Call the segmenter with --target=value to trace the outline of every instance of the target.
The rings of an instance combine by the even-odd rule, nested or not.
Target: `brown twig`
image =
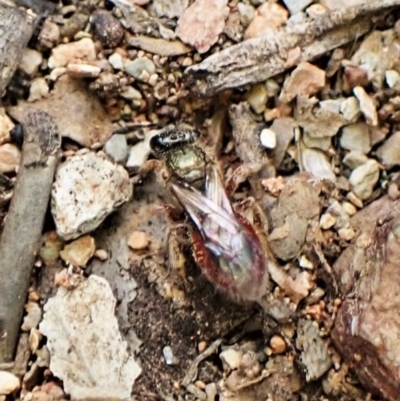
[[[188,86],[200,94],[207,95],[212,95],[219,91],[240,86],[251,83],[261,82],[288,69],[302,62],[311,60],[335,48],[355,40],[373,27],[372,13],[377,14],[387,9],[400,6],[400,0],[376,0],[357,6],[340,9],[323,15],[318,18],[272,31],[264,36],[250,39],[230,47],[212,55],[199,64],[190,67],[186,70]]]
[[[12,361],[18,339],[18,335],[35,255],[39,247],[45,215],[48,205],[51,188],[57,163],[60,144],[60,139],[56,125],[47,113],[38,110],[29,112],[25,121],[24,128],[25,140],[22,152],[22,158],[19,169],[13,197],[0,242],[0,363]]]
[[[22,55],[22,51],[28,43],[33,33],[37,19],[36,16],[23,10],[15,8],[0,2],[0,29],[1,33],[0,38],[0,69],[1,73],[0,78],[0,97],[2,96],[5,89],[9,83],[18,65]]]

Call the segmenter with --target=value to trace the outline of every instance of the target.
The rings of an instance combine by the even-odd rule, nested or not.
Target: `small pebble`
[[[124,67],[123,57],[118,53],[113,53],[108,59],[108,60],[112,67],[116,70],[122,70]]]
[[[10,135],[11,137],[10,131],[12,131],[15,126],[15,125],[11,119],[10,119],[6,113],[4,108],[0,108],[0,145],[10,141],[11,139]]]
[[[65,246],[63,250],[60,253],[60,257],[67,263],[81,268],[85,267],[87,263],[93,256],[95,252],[95,242],[94,238],[89,235],[85,235]]]
[[[30,88],[29,97],[27,101],[29,102],[33,102],[37,100],[39,100],[47,96],[49,92],[49,87],[45,79],[41,77],[32,80]]]
[[[25,305],[25,309],[27,313],[24,317],[23,322],[21,329],[26,332],[28,332],[32,330],[30,329],[36,328],[41,320],[42,315],[42,311],[41,308],[37,302],[27,301],[29,302]]]
[[[56,47],[52,48],[52,54],[48,61],[48,65],[50,69],[61,67],[65,67],[69,62],[73,62],[77,59],[88,61],[94,61],[96,58],[96,52],[94,43],[92,39],[88,38],[83,38],[81,40],[65,44],[61,44]]]
[[[340,144],[342,148],[354,151],[357,151],[361,153],[366,154],[370,151],[372,146],[371,143],[369,125],[363,122],[359,122],[361,123],[350,124],[342,128],[342,135],[340,140]]]
[[[200,341],[198,344],[198,353],[200,354],[206,350],[208,346],[207,342],[205,341]]]
[[[99,39],[106,47],[116,47],[121,41],[124,35],[124,30],[121,25],[119,21],[108,11],[104,10],[97,10],[92,13],[91,19],[91,23],[93,27],[95,37]]]
[[[249,93],[247,97],[247,100],[250,106],[255,113],[259,114],[263,112],[265,108],[268,97],[267,87],[263,84],[258,84],[253,86]]]
[[[101,71],[100,67],[88,64],[73,63],[69,63],[67,66],[66,70],[67,74],[73,78],[95,78],[99,76]]]
[[[28,75],[32,77],[38,72],[39,68],[42,63],[43,59],[42,53],[38,51],[29,48],[25,48],[22,52],[21,59],[18,68],[24,72]]]
[[[370,197],[373,191],[373,189],[379,178],[379,167],[378,163],[374,160],[370,159],[364,164],[356,168],[351,174],[349,180],[350,185],[352,190],[356,196],[363,200],[364,200]]]
[[[7,143],[0,146],[0,173],[4,173],[15,172],[20,163],[21,153],[17,146]]]
[[[163,354],[165,361],[167,365],[172,365],[176,364],[176,361],[171,347],[169,346],[165,346],[163,349]]]
[[[360,209],[363,208],[363,203],[361,199],[356,196],[353,192],[349,192],[346,196],[347,199],[356,207]]]
[[[337,231],[340,238],[346,241],[349,241],[353,239],[355,235],[355,234],[354,230],[350,227],[351,228],[343,228]]]
[[[149,238],[147,233],[140,231],[134,231],[134,232],[130,234],[128,241],[128,245],[131,249],[136,250],[142,250],[147,248],[149,244]]]
[[[376,153],[378,157],[386,167],[390,168],[396,165],[400,165],[400,131],[395,131],[391,136],[387,138],[383,145],[378,148]]]
[[[142,95],[140,91],[131,86],[128,86],[124,91],[120,92],[120,96],[128,100],[138,100],[142,99]]]
[[[94,254],[95,255],[93,256],[102,261],[109,259],[109,254],[106,250],[102,249],[97,249]]]
[[[136,58],[136,59],[132,61],[128,61],[125,65],[125,72],[137,79],[145,80],[144,79],[144,77],[143,72],[147,73],[147,79],[149,78],[151,74],[155,73],[155,66],[153,62],[149,59],[145,57],[140,57],[142,58]]]
[[[49,49],[53,48],[60,40],[60,30],[57,24],[53,22],[47,17],[43,22],[41,30],[38,37],[39,46],[43,48]]]
[[[313,270],[315,266],[314,265],[305,255],[301,255],[299,259],[299,266],[305,269],[309,270]]]
[[[9,372],[5,371],[0,371],[0,395],[7,395],[12,393],[16,391],[20,388],[20,381],[17,376],[16,376]]]
[[[270,149],[274,149],[276,146],[276,134],[273,130],[266,128],[261,131],[260,135],[260,139],[261,143],[265,148]]]
[[[360,110],[359,104],[356,98],[357,97],[352,96],[347,98],[341,103],[340,108],[340,112],[343,116],[348,122],[352,123],[356,122],[359,118],[361,113]]]
[[[372,99],[365,91],[363,87],[358,86],[353,89],[354,96],[355,95],[359,102],[360,109],[365,118],[366,121],[369,125],[376,126],[378,125],[378,116],[377,112],[376,107]]]
[[[109,140],[105,143],[104,148],[104,152],[116,163],[124,163],[127,157],[128,153],[128,146],[126,136],[121,134],[116,134],[111,136]]]
[[[343,210],[350,216],[352,216],[356,214],[357,212],[357,210],[355,206],[349,202],[343,202],[342,205]]]
[[[255,10],[253,6],[246,4],[240,2],[240,3],[237,4],[237,8],[240,16],[240,21],[243,26],[246,27],[248,26],[254,17],[255,13]]]
[[[390,184],[388,188],[388,194],[391,199],[394,200],[398,199],[400,196],[400,191],[398,185],[395,183],[390,183]]]
[[[286,350],[286,343],[284,339],[281,336],[277,335],[273,335],[270,340],[270,346],[273,354],[280,354],[285,352]]]
[[[221,352],[219,356],[223,364],[227,366],[228,368],[232,370],[237,369],[240,367],[243,357],[243,353],[240,351],[236,350],[232,348],[229,348]]]
[[[393,88],[400,80],[400,75],[397,71],[393,70],[388,70],[385,72],[385,76],[386,82],[389,87],[389,88]]]

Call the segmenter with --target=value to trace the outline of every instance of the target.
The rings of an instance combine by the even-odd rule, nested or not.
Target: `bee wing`
[[[189,185],[185,185],[185,187],[174,184],[172,184],[171,189],[175,196],[193,221],[200,232],[204,233],[204,229],[208,224],[213,223],[217,224],[218,227],[222,227],[231,234],[235,234],[239,228],[238,222],[236,221],[234,217],[227,212],[220,206],[203,195],[198,191]]]
[[[205,186],[206,199],[207,198],[224,209],[228,213],[233,216],[234,215],[232,207],[228,198],[226,194],[222,180],[218,170],[213,166],[209,168],[208,167]]]

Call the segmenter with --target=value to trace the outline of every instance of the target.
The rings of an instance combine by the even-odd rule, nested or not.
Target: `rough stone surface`
[[[294,99],[298,94],[307,95],[311,95],[315,94],[325,86],[325,71],[307,62],[303,62],[296,67],[288,78],[285,80],[282,91],[279,98],[283,102],[287,103]]]
[[[86,61],[94,61],[96,58],[95,46],[93,41],[89,38],[84,38],[78,41],[65,44],[61,44],[54,48],[53,48],[51,57],[49,59],[48,64],[51,69],[58,67],[65,67],[68,63],[78,59]]]
[[[182,41],[194,47],[199,53],[203,53],[209,50],[212,45],[216,43],[220,34],[223,30],[225,25],[225,21],[229,15],[228,0],[195,0],[195,2],[183,12],[179,19],[176,34]]]
[[[63,380],[64,389],[74,400],[85,399],[98,399],[111,398],[120,400],[129,398],[134,381],[141,374],[141,369],[127,349],[127,343],[122,340],[115,314],[116,301],[109,284],[105,279],[92,274],[87,280],[83,280],[76,288],[69,291],[61,286],[55,296],[49,299],[44,308],[44,318],[40,325],[40,330],[47,338],[47,346],[51,354],[50,369],[53,374]]]
[[[356,196],[363,200],[364,200],[370,197],[373,191],[373,189],[379,178],[379,167],[378,163],[374,160],[370,159],[365,163],[355,169],[351,174],[349,180],[352,190]]]
[[[383,145],[379,147],[377,151],[377,155],[381,161],[385,164],[385,166],[389,168],[400,164],[400,131],[396,131],[385,141]]]
[[[370,204],[352,218],[352,224],[359,236],[341,255],[335,263],[333,269],[342,293],[347,295],[338,313],[332,335],[335,344],[348,364],[353,366],[361,382],[375,394],[378,393],[382,398],[392,401],[397,401],[400,390],[398,375],[400,367],[400,324],[398,311],[400,302],[398,287],[400,271],[398,267],[400,257],[399,226],[400,200],[392,200],[387,196]]]
[[[141,57],[136,59],[132,61],[127,62],[125,65],[125,71],[132,76],[137,79],[141,79],[141,76],[144,70],[146,72],[150,75],[154,73],[155,71],[155,67],[153,62],[149,59],[145,57]]]
[[[86,154],[74,156],[68,159],[58,167],[52,193],[51,209],[55,222],[58,236],[66,240],[73,239],[83,234],[88,233],[98,227],[106,217],[122,204],[131,198],[132,188],[127,171],[122,167],[114,164],[105,158],[92,152]]]
[[[368,124],[361,122],[345,126],[342,130],[342,135],[340,141],[340,145],[345,149],[355,151],[366,154],[371,150],[371,145],[370,132]]]
[[[94,238],[89,235],[85,235],[72,242],[64,247],[64,249],[60,252],[60,256],[67,264],[71,264],[77,267],[85,267],[90,258],[94,255],[96,249],[95,244]]]

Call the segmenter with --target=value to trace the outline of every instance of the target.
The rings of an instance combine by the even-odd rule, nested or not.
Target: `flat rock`
[[[356,196],[363,200],[364,200],[370,197],[377,182],[379,178],[379,166],[377,162],[371,158],[367,162],[354,169],[349,178],[349,182],[352,190]]]
[[[286,80],[285,80],[282,91],[279,98],[283,103],[288,103],[299,95],[314,95],[321,89],[324,87],[326,78],[325,71],[307,62],[303,62],[297,66]]]
[[[348,125],[343,127],[340,142],[341,147],[348,150],[355,151],[366,154],[371,150],[371,139],[369,125],[362,122]]]
[[[77,155],[69,158],[58,167],[52,192],[51,211],[55,221],[58,235],[65,240],[74,239],[83,234],[91,232],[101,224],[105,218],[119,206],[129,200],[132,195],[132,188],[127,171],[123,167],[114,164],[102,156],[90,152],[83,155]]]
[[[400,200],[392,200],[387,196],[372,203],[355,215],[352,219],[352,225],[359,234],[355,241],[342,253],[333,266],[333,269],[342,293],[346,295],[337,315],[332,335],[332,339],[346,362],[353,366],[360,380],[369,390],[383,398],[392,401],[397,401],[400,390],[398,375],[400,367],[400,326],[399,315],[400,295],[398,290],[399,274],[398,262],[400,257],[399,224]]]
[[[111,134],[114,128],[107,114],[98,98],[87,89],[86,83],[82,80],[76,80],[67,76],[63,76],[55,82],[55,86],[47,98],[37,101],[33,103],[21,102],[16,106],[7,108],[7,112],[16,120],[23,123],[25,114],[29,109],[36,108],[47,112],[55,121],[59,129],[61,136],[69,138],[83,146],[90,147],[94,144],[104,144]]]
[[[76,288],[69,291],[61,286],[56,295],[48,300],[44,307],[44,318],[40,325],[40,330],[47,338],[47,346],[51,354],[50,369],[53,374],[63,380],[64,389],[74,400],[110,398],[120,400],[129,398],[135,380],[141,373],[140,367],[128,350],[126,342],[122,340],[115,314],[116,301],[108,281],[98,276],[92,275],[86,280],[81,281]]]
[[[104,151],[114,162],[118,163],[122,163],[126,160],[128,153],[128,146],[126,136],[119,134],[115,134],[107,141],[104,147]]]
[[[192,46],[200,53],[204,53],[209,50],[211,46],[217,42],[219,36],[223,31],[225,25],[225,21],[229,15],[228,0],[195,0],[193,4],[184,11],[179,18],[176,33],[179,38],[184,42]]]
[[[359,104],[360,110],[364,116],[366,121],[369,125],[376,126],[378,125],[378,117],[376,107],[372,99],[365,91],[363,87],[355,87],[353,90],[354,94],[358,100]]]
[[[384,165],[389,168],[400,164],[400,131],[395,131],[384,143],[384,144],[377,149],[377,155]]]

